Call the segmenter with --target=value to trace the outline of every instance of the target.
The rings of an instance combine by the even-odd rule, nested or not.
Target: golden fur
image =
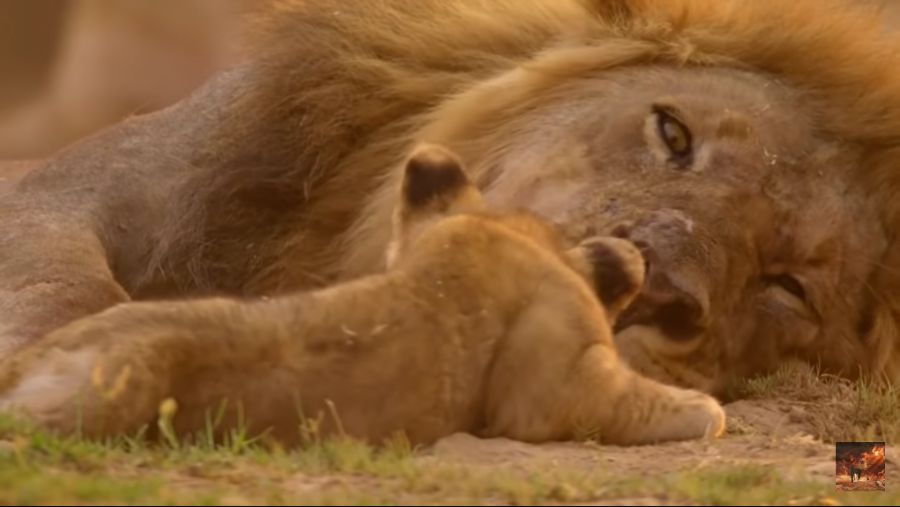
[[[660,259],[632,310],[675,303],[664,316],[626,315],[616,338],[632,366],[664,381],[717,391],[730,380],[770,370],[788,358],[800,357],[842,374],[900,377],[899,201],[900,121],[900,39],[884,32],[875,11],[838,0],[543,0],[280,1],[258,21],[247,65],[226,73],[188,100],[161,113],[134,118],[63,153],[24,179],[0,205],[0,316],[0,356],[62,325],[122,301],[224,294],[252,298],[321,287],[383,270],[403,155],[419,140],[445,144],[471,163],[470,176],[496,208],[526,207],[557,224],[570,240],[619,232],[652,243]],[[699,141],[691,166],[672,164],[655,128],[659,107],[675,110]],[[248,327],[274,325],[264,319]]]
[[[391,2],[374,7],[354,5],[355,16],[338,2],[285,2],[259,22],[258,46],[272,64],[265,85],[254,93],[256,103],[277,103],[283,118],[302,112],[306,122],[323,125],[297,155],[301,165],[314,156],[318,167],[334,167],[326,175],[311,170],[304,184],[335,200],[320,207],[322,213],[346,211],[337,188],[349,188],[351,180],[374,178],[372,159],[388,164],[393,153],[416,138],[450,144],[466,157],[490,160],[507,149],[503,139],[493,137],[489,126],[475,124],[474,117],[500,124],[511,121],[544,100],[542,96],[578,76],[641,64],[730,68],[771,75],[802,91],[812,108],[817,134],[837,138],[862,151],[854,177],[865,184],[880,208],[885,230],[893,230],[900,221],[898,165],[900,161],[900,38],[884,31],[876,8],[837,1],[644,0],[575,1],[501,0],[494,2]],[[900,334],[900,278],[891,267],[899,245],[895,240],[882,257],[866,260],[888,266],[870,281],[878,304],[865,345],[867,358],[856,368],[893,379],[900,374],[900,352],[895,345]],[[371,270],[384,239],[386,209],[396,178],[369,203],[340,245],[321,244],[333,257],[306,269],[330,277],[354,276]],[[287,53],[315,41],[336,41],[321,47],[323,59],[302,65],[270,50],[277,45]],[[366,143],[350,152],[343,140],[364,131]],[[373,189],[367,186],[346,198],[356,203]],[[283,280],[287,275],[276,261],[271,276]],[[465,131],[466,143],[452,142]],[[490,178],[480,174],[480,183]]]
[[[262,303],[212,299],[179,304],[126,304],[63,328],[0,366],[0,408],[17,409],[50,428],[99,437],[135,432],[153,422],[165,399],[176,397],[181,408],[173,420],[179,435],[197,434],[219,407],[225,407],[217,438],[234,431],[241,409],[252,433],[266,432],[288,444],[301,440],[302,415],[326,417],[322,432],[341,432],[378,443],[402,431],[413,443],[428,443],[461,430],[536,442],[593,435],[608,443],[634,444],[717,436],[724,430],[724,413],[714,399],[699,392],[670,387],[638,375],[622,363],[614,350],[608,316],[574,266],[590,269],[581,260],[597,249],[612,255],[611,269],[629,278],[628,289],[611,302],[624,306],[637,292],[642,281],[642,258],[635,248],[623,239],[599,238],[574,250],[560,250],[564,243],[547,225],[526,213],[490,215],[455,159],[437,147],[422,147],[409,161],[398,210],[390,271],[314,292]],[[272,325],[266,329],[247,324],[262,316]]]

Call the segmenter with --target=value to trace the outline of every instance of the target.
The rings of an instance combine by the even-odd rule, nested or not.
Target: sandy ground
[[[843,415],[841,408],[853,403],[849,399],[837,400],[832,391],[828,399],[813,397],[756,399],[742,400],[726,405],[729,430],[723,438],[714,441],[673,443],[662,445],[636,447],[594,446],[579,443],[532,445],[506,440],[480,440],[468,435],[455,435],[439,442],[428,456],[419,459],[458,463],[483,469],[486,474],[498,469],[513,467],[543,473],[557,469],[605,469],[615,476],[645,479],[649,487],[657,477],[700,470],[713,470],[744,466],[770,469],[786,483],[802,483],[821,486],[821,491],[885,491],[885,483],[856,483],[847,488],[835,481],[835,446],[824,433],[840,434],[847,427],[835,421]],[[629,505],[672,503],[658,494],[645,496],[631,496],[602,503]],[[888,493],[892,490],[890,477],[894,464],[891,446],[888,441],[886,474]],[[811,497],[796,503],[828,504],[841,502],[827,497],[817,498]],[[879,500],[854,496],[849,497],[864,503]],[[599,498],[606,496],[601,489],[597,493]]]
[[[817,439],[807,431],[795,412],[779,401],[756,400],[735,402],[726,407],[729,418],[729,433],[724,437],[714,441],[669,443],[661,445],[636,447],[594,446],[578,443],[531,445],[504,439],[481,440],[471,436],[460,434],[444,439],[434,446],[431,456],[418,459],[437,459],[485,468],[486,474],[494,467],[520,467],[544,471],[559,466],[614,469],[623,476],[644,476],[649,479],[656,475],[712,466],[743,465],[774,466],[793,480],[807,480],[832,484],[835,479],[835,447]]]

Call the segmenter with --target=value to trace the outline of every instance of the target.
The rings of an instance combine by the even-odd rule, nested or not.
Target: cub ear
[[[431,214],[446,214],[458,212],[469,212],[481,209],[482,204],[481,195],[466,175],[462,164],[456,156],[445,148],[431,144],[420,144],[413,151],[406,163],[402,186],[401,207],[403,214],[409,216],[422,213]]]
[[[452,152],[438,145],[424,143],[417,146],[411,153],[404,166],[399,203],[395,206],[392,218],[392,239],[387,250],[387,265],[390,269],[404,254],[410,243],[437,218],[459,213],[470,213],[482,210],[484,206],[481,194],[466,176],[462,163]]]

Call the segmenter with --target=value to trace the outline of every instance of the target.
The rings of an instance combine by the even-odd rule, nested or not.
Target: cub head
[[[387,264],[389,269],[417,251],[416,242],[443,220],[457,215],[468,215],[476,220],[469,222],[473,234],[479,229],[501,234],[513,241],[526,241],[554,254],[555,258],[580,275],[596,293],[605,308],[607,317],[613,322],[637,295],[644,281],[645,261],[639,249],[630,241],[614,237],[600,236],[586,239],[576,245],[567,239],[553,226],[529,211],[494,212],[486,210],[484,198],[476,186],[470,181],[460,160],[456,155],[438,145],[422,144],[415,149],[405,163],[399,201],[395,208],[393,220],[393,238],[387,250]]]

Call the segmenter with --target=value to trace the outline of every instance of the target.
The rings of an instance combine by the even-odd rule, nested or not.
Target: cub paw
[[[697,391],[687,391],[685,398],[679,409],[678,423],[687,439],[711,439],[719,437],[724,433],[726,426],[726,418],[725,411],[715,398]]]
[[[586,240],[568,253],[574,267],[586,277],[604,306],[608,317],[613,321],[629,306],[639,293],[645,279],[645,260],[637,246],[629,241],[614,237],[596,237]]]

